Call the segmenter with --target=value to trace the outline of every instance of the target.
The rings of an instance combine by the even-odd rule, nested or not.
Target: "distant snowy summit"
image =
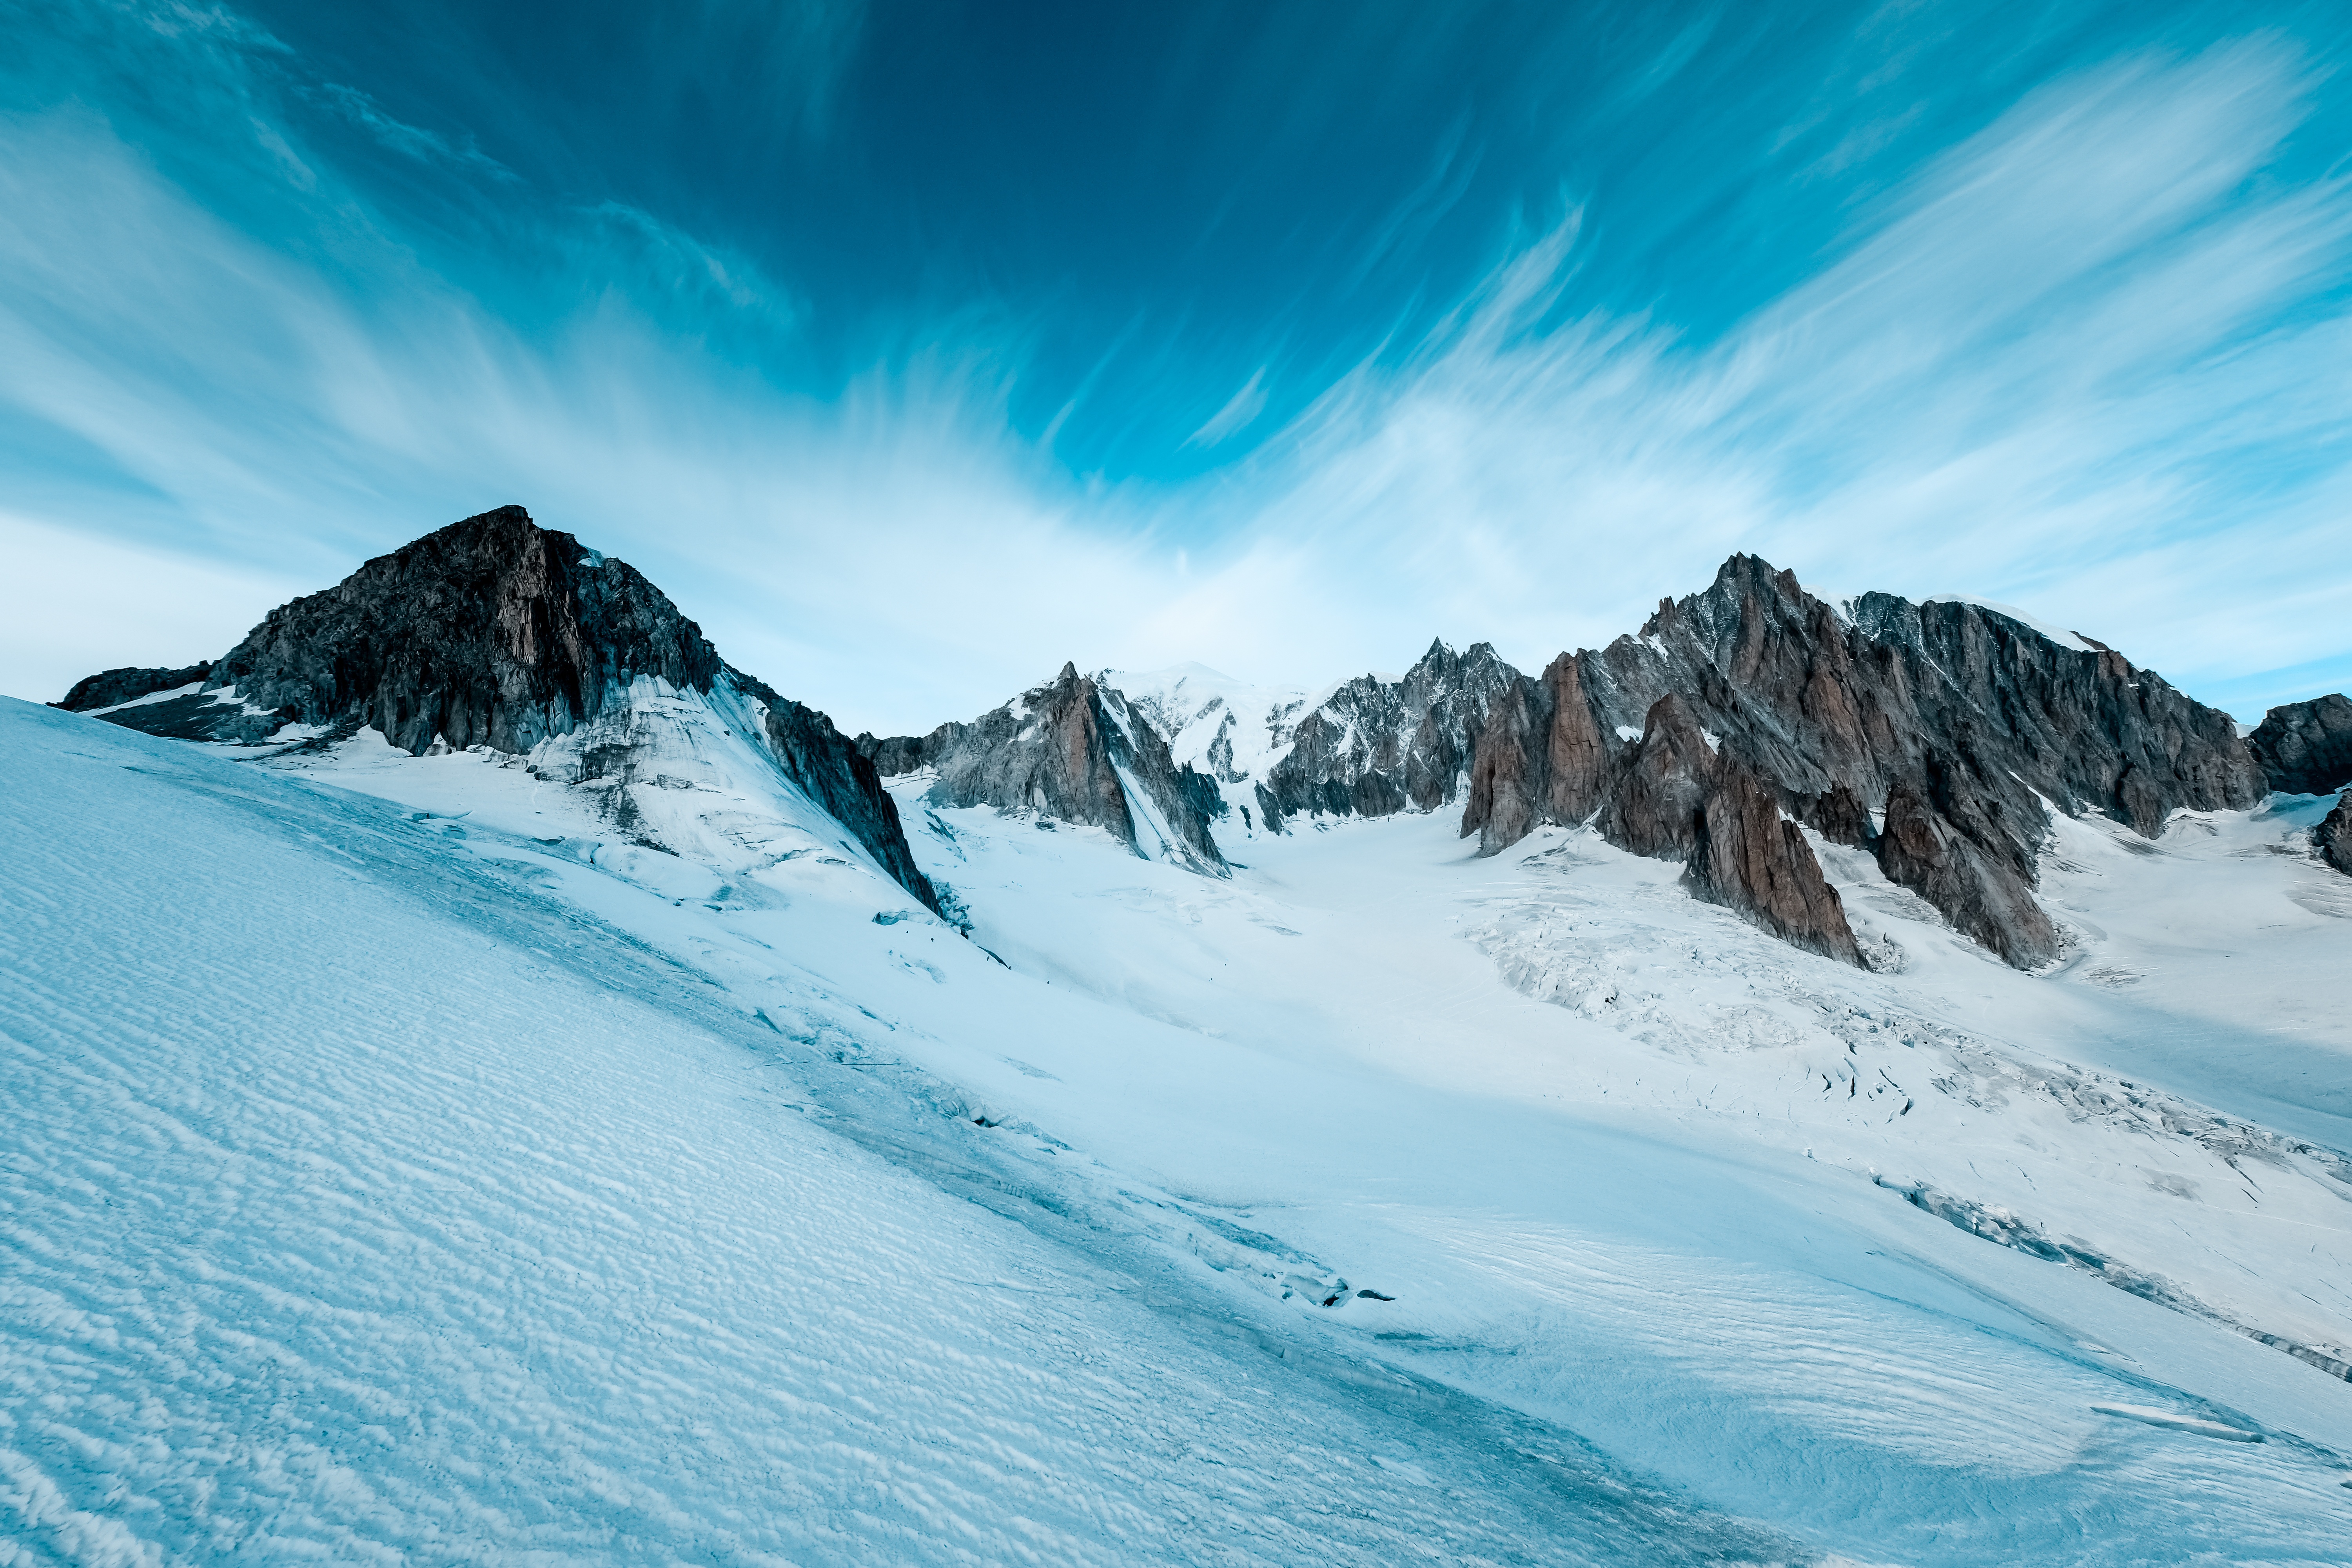
[[[916,867],[884,777],[930,773],[925,798],[947,807],[983,805],[1100,829],[1136,854],[1223,877],[1233,847],[1307,819],[1461,809],[1461,832],[1493,855],[1545,825],[1587,825],[1620,848],[1685,864],[1687,889],[1798,946],[1853,964],[1864,961],[1813,841],[1861,849],[1963,932],[2021,969],[2053,960],[2059,937],[2034,894],[2051,811],[2103,814],[2153,839],[2174,811],[2246,808],[2273,789],[2310,795],[2352,782],[2352,704],[2337,694],[2274,710],[2252,734],[2100,643],[1972,597],[1820,599],[1758,557],[1734,555],[1705,592],[1662,604],[1639,632],[1521,673],[1481,643],[1460,654],[1438,641],[1402,677],[1366,674],[1320,689],[1253,688],[1198,664],[1146,673],[1063,671],[986,714],[916,737],[842,737],[829,720],[726,664],[690,620],[641,574],[509,506],[466,520],[365,564],[337,587],[281,605],[223,659],[177,669],[114,669],[81,681],[59,706],[159,735],[247,746],[328,750],[370,729],[408,753],[480,748],[524,758],[544,778],[595,792],[638,841],[665,849],[646,807],[673,751],[709,753],[686,730],[743,747],[782,795],[840,826],[872,865],[936,911],[941,898]],[[2352,807],[2340,804],[2314,836],[2320,856],[2352,875]]]

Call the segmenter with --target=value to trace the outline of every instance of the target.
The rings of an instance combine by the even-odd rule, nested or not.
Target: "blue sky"
[[[72,5],[11,10],[0,105],[0,531],[21,611],[0,634],[0,690],[47,699],[91,668],[216,657],[269,605],[446,521],[510,500],[648,571],[737,662],[856,727],[905,731],[973,713],[1057,667],[1203,661],[1246,678],[1309,683],[1408,663],[1433,636],[1492,642],[1523,668],[1633,628],[1658,597],[1698,589],[1731,550],[1762,552],[1820,591],[1970,592],[2085,631],[2239,713],[2352,683],[2352,15],[2339,5],[1172,6]]]

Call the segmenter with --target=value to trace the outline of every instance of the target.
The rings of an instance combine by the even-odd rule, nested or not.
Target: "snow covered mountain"
[[[1066,665],[1056,678],[967,724],[950,722],[925,737],[881,740],[861,734],[856,743],[858,753],[892,776],[924,771],[936,779],[924,796],[932,804],[1031,811],[1074,824],[1102,827],[1135,853],[1149,858],[1169,858],[1206,874],[1227,875],[1226,864],[1208,824],[1223,808],[1212,780],[1173,762],[1164,739],[1116,689]]]
[[[2253,737],[2105,647],[1979,600],[1947,595],[1918,605],[1876,593],[1834,607],[1758,558],[1735,555],[1706,592],[1662,605],[1638,635],[1558,658],[1537,679],[1515,671],[1483,643],[1460,655],[1437,642],[1402,679],[1364,676],[1314,693],[1245,689],[1200,665],[1130,677],[1105,670],[1093,684],[1126,697],[1167,740],[1171,759],[1217,782],[1183,796],[1203,807],[1187,831],[1235,816],[1244,837],[1307,816],[1375,816],[1462,805],[1461,829],[1496,854],[1540,826],[1592,824],[1614,846],[1686,865],[1690,889],[1801,947],[1855,964],[1865,958],[1800,825],[1874,857],[1883,874],[1927,900],[1958,928],[2022,969],[2053,963],[2063,939],[2033,892],[2053,813],[2097,812],[2155,838],[2175,811],[2250,808],[2272,787],[2305,792],[2352,774],[2352,709],[2336,697],[2280,711]],[[887,774],[912,767],[921,742],[862,741]],[[956,796],[1014,808],[1033,803],[1000,790]]]
[[[2120,655],[1971,601],[1825,603],[1747,557],[1631,637],[1524,677],[1480,647],[1318,689],[1251,689],[1205,668],[1061,675],[971,723],[856,744],[725,663],[648,584],[556,533],[496,515],[374,582],[296,603],[213,667],[92,678],[68,711],[0,705],[0,885],[9,1260],[0,1279],[0,1539],[32,1563],[272,1557],[646,1561],[2339,1563],[2352,1489],[2352,879],[2337,868],[2339,698],[2280,710],[2248,741]],[[1953,889],[2021,892],[2050,932],[2046,957],[2003,950]]]
[[[114,670],[79,682],[60,705],[155,735],[318,751],[366,736],[414,756],[453,750],[509,759],[532,774],[593,790],[610,824],[645,847],[679,853],[688,842],[726,866],[772,854],[767,816],[842,844],[935,910],[935,895],[911,862],[895,806],[871,768],[827,719],[726,665],[691,621],[634,568],[583,549],[570,534],[541,529],[512,505],[457,522],[362,567],[338,587],[282,605],[218,662],[174,670]],[[666,801],[673,790],[720,795],[727,803]],[[770,808],[743,816],[746,791]]]

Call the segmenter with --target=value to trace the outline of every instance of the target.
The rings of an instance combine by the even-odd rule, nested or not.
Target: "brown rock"
[[[1654,703],[1647,715],[1643,738],[1618,775],[1608,802],[1601,807],[1601,828],[1608,840],[1633,853],[1657,858],[1687,858],[1701,841],[1703,811],[1714,784],[1717,760],[1684,698],[1670,693]]]
[[[1003,810],[1032,810],[1054,819],[1102,827],[1139,855],[1146,852],[1140,834],[1160,828],[1139,824],[1128,786],[1130,780],[1156,818],[1175,838],[1167,847],[1179,862],[1213,876],[1230,874],[1209,824],[1223,805],[1212,779],[1172,763],[1165,741],[1118,692],[1078,672],[1072,662],[1053,679],[969,723],[947,723],[925,737],[881,740],[861,735],[857,750],[878,766],[887,762],[902,773],[928,765],[939,773],[927,798],[949,806],[992,805]]]
[[[1549,695],[1551,720],[1547,742],[1547,779],[1542,805],[1553,821],[1566,824],[1580,822],[1599,809],[1604,797],[1611,767],[1611,746],[1583,691],[1580,658],[1562,653],[1546,669],[1540,679]]]
[[[2000,856],[1992,853],[1937,810],[1920,790],[1905,781],[1890,790],[1884,830],[1878,840],[1879,863],[1890,880],[1914,890],[1945,914],[1954,926],[2019,968],[2031,968],[2051,961],[2059,952],[2056,931],[2030,892],[2021,876]]]
[[[1475,831],[1480,835],[1479,856],[1489,856],[1525,837],[1544,817],[1544,735],[1549,727],[1540,688],[1522,680],[1496,699],[1472,760],[1461,834],[1465,837]]]
[[[1849,785],[1841,780],[1810,803],[1804,814],[1806,821],[1831,841],[1852,847],[1868,848],[1877,837],[1866,805]]]
[[[1698,819],[1698,840],[1689,859],[1686,878],[1698,897],[1735,910],[1792,944],[1860,967],[1863,960],[1836,891],[1827,882],[1800,826],[1784,819],[1770,791],[1744,768],[1722,762]]]

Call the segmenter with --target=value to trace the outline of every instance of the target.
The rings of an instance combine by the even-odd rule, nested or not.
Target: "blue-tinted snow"
[[[375,758],[325,771],[404,807],[41,709],[0,708],[0,773],[11,803],[0,867],[7,1248],[0,1292],[0,1531],[34,1561],[222,1560],[264,1554],[434,1561],[1668,1561],[1840,1554],[1871,1563],[2340,1561],[2352,1388],[2239,1335],[1960,1232],[1838,1163],[1828,1122],[1819,1160],[1700,1110],[1599,1103],[1587,1083],[1650,1060],[1572,1009],[1505,983],[1494,947],[1552,963],[1532,910],[1548,867],[1467,861],[1444,824],[1420,818],[1257,842],[1230,885],[991,813],[909,814],[921,856],[970,899],[1009,969],[923,915],[861,866],[808,852],[719,876],[616,841],[563,795],[485,757]],[[2261,1435],[2246,1445],[2099,1414],[2122,1404]],[[1396,1299],[1307,1302],[1339,1279]]]

